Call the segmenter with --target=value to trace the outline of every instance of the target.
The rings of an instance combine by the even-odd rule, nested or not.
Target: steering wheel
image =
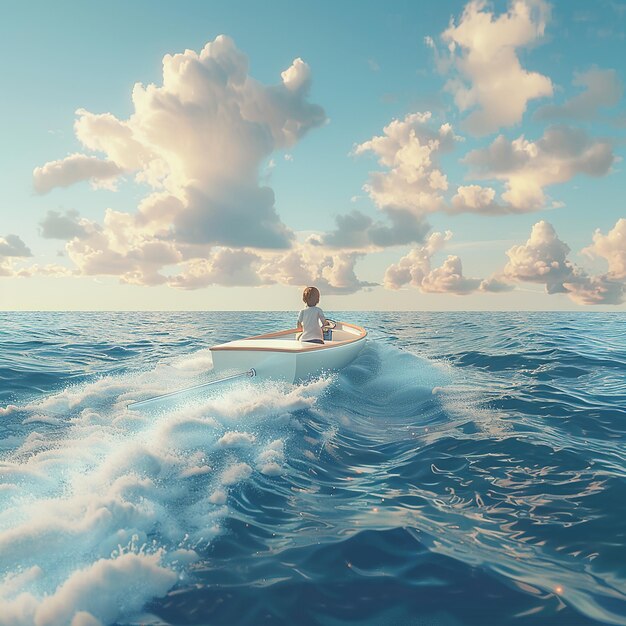
[[[332,330],[336,328],[337,322],[334,322],[336,321],[330,319],[326,319],[326,322],[322,327],[323,330]]]

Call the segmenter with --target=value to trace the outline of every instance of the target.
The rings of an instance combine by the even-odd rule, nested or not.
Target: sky
[[[236,1],[114,2],[104,4],[77,2],[5,2],[0,30],[3,94],[0,103],[2,192],[0,196],[0,310],[288,310],[300,308],[302,287],[316,284],[322,293],[321,307],[331,310],[551,310],[624,311],[626,298],[626,207],[623,158],[626,152],[626,0],[439,1],[247,2]]]

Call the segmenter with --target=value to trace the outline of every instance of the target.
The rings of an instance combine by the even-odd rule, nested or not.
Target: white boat
[[[210,349],[212,355],[215,373],[248,372],[260,377],[283,380],[293,383],[324,371],[341,369],[353,361],[364,346],[367,333],[364,328],[343,322],[334,322],[335,325],[331,332],[331,339],[321,344],[299,341],[300,329],[291,329],[237,340],[215,346]]]

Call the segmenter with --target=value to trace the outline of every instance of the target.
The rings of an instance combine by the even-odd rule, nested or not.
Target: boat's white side
[[[221,373],[246,371],[253,368],[258,376],[294,382],[326,370],[336,370],[346,366],[355,358],[363,347],[367,333],[363,328],[350,324],[338,322],[332,333],[332,340],[320,345],[298,341],[299,329],[293,329],[229,342],[211,348],[214,371]]]

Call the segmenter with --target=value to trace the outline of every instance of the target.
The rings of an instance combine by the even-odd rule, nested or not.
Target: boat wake
[[[146,410],[130,411],[125,407],[130,401],[196,381],[211,363],[207,350],[139,374],[106,377],[69,388],[21,407],[10,405],[2,412],[12,420],[14,433],[1,441],[0,484],[0,623],[10,625],[41,623],[59,624],[88,623],[92,617],[104,624],[131,618],[150,600],[189,580],[190,565],[198,562],[229,517],[229,497],[246,482],[273,481],[294,470],[289,460],[315,458],[333,448],[332,430],[303,438],[303,417],[317,414],[320,399],[331,394],[335,400],[342,397],[341,388],[371,372],[372,359],[380,359],[371,348],[339,383],[335,374],[295,386],[273,382],[237,381],[194,398],[167,400]],[[350,394],[344,394],[346,408],[354,401]],[[370,384],[372,399],[380,390]],[[296,449],[288,459],[287,449]],[[378,376],[368,374],[372,383]]]

